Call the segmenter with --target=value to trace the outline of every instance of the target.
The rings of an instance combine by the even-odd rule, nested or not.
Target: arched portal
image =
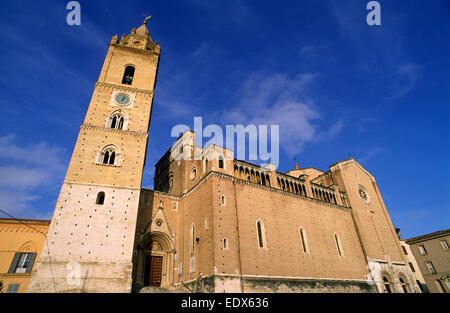
[[[139,264],[140,262],[138,280],[142,286],[150,286],[161,287],[173,285],[173,266],[175,249],[171,239],[165,234],[161,232],[151,232],[143,237],[141,241],[139,254]]]

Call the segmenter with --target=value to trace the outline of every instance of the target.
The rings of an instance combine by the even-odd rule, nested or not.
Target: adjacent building
[[[415,258],[411,250],[411,247],[407,244],[405,239],[400,239],[400,243],[401,245],[409,266],[411,270],[414,274],[416,278],[416,282],[422,292],[429,292],[428,289],[427,285],[421,271]]]
[[[412,238],[406,240],[406,244],[409,245],[411,251],[415,259],[417,266],[421,273],[429,291],[433,293],[450,293],[450,229],[439,231],[424,235]]]
[[[0,293],[26,292],[32,269],[40,255],[50,224],[50,220],[43,220],[21,219],[19,220],[7,218],[0,218]]]

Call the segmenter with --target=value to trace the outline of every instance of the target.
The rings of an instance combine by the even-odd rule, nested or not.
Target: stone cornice
[[[118,44],[110,43],[110,46],[114,46],[113,47],[122,49],[146,55],[154,55],[159,57],[161,53],[157,53],[156,51],[149,51],[136,48],[132,47],[125,46]]]
[[[81,124],[79,129],[92,130],[105,132],[112,133],[123,134],[135,136],[141,136],[148,137],[148,133],[143,132],[139,132],[126,130],[121,130],[113,128],[102,127],[85,124]]]
[[[128,87],[128,85],[118,85],[109,83],[101,82],[96,82],[95,86],[97,87],[97,86],[114,89],[118,90],[129,91],[138,93],[142,93],[146,94],[153,95],[153,90],[149,90],[132,87]]]
[[[390,261],[393,265],[403,266],[406,266],[406,263],[401,261],[392,261],[380,259],[376,259],[367,257],[367,261],[370,262],[375,262],[383,264],[389,264]]]
[[[280,276],[253,275],[242,274],[244,275],[231,273],[227,274],[222,274],[217,273],[213,274],[209,274],[201,277],[205,279],[212,276],[218,277],[229,278],[227,277],[234,278],[242,278],[248,280],[264,280],[281,281],[279,282],[288,281],[311,281],[316,282],[314,281],[329,282],[351,282],[363,284],[367,284],[369,282],[364,279],[357,279],[335,278],[309,277]],[[185,284],[196,281],[198,279],[192,279],[184,282]],[[179,282],[176,286],[181,284]]]
[[[369,176],[372,181],[375,182],[375,180],[374,176],[353,158],[351,158],[341,161],[335,163],[330,166],[330,170],[342,169],[348,166],[354,165],[361,169],[367,176]]]
[[[68,180],[64,180],[63,183],[63,184],[72,185],[83,185],[88,186],[105,187],[113,189],[118,189],[137,190],[141,190],[141,188],[139,187],[127,187],[114,185],[106,184],[100,184],[83,182],[73,181]]]
[[[174,200],[178,200],[177,201],[181,199],[181,196],[172,195],[165,193],[161,191],[151,190],[152,189],[141,188],[141,193],[146,194],[151,194],[156,195],[162,198]]]
[[[278,189],[262,185],[252,182],[231,176],[220,172],[210,171],[208,174],[201,178],[197,184],[187,191],[179,196],[172,196],[176,200],[181,200],[187,197],[209,179],[214,176],[232,181],[237,183],[242,184],[248,185],[253,187],[263,189],[267,191],[278,193],[284,195],[311,201],[319,204],[328,206],[340,209],[347,211],[351,211],[351,207],[346,207],[335,204],[329,203],[312,198],[303,196]],[[161,195],[171,196],[165,193],[158,191],[154,191]]]
[[[0,223],[23,224],[21,225],[25,224],[23,223],[30,224],[34,223],[38,225],[41,224],[50,224],[51,220],[30,219],[26,219],[16,218],[18,219],[12,218],[0,218]]]
[[[307,200],[315,202],[321,204],[341,209],[347,210],[351,210],[351,208],[338,205],[318,200],[314,198],[307,197],[293,193],[292,193],[275,188],[262,185],[252,182],[238,178],[234,177],[222,173],[214,172],[210,172],[214,174],[213,175],[226,177],[227,178],[241,184],[245,184],[254,187],[266,190],[267,191],[278,193],[286,196],[290,196]]]
[[[247,279],[252,279],[256,280],[260,279],[273,280],[291,280],[312,281],[318,281],[339,282],[355,282],[367,284],[368,282],[367,280],[361,279],[355,279],[337,278],[333,278],[311,277],[305,277],[283,276],[276,276],[254,275],[248,275],[244,274],[242,275],[238,275],[240,276]],[[223,275],[226,276],[230,276],[228,275]]]

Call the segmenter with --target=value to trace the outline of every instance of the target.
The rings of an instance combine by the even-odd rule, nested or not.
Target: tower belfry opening
[[[130,85],[132,84],[135,70],[136,69],[132,66],[127,66],[125,69],[122,81],[122,84]]]

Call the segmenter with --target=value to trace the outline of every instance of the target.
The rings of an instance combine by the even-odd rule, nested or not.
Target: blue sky
[[[183,0],[177,1],[81,1],[81,26],[67,26],[67,1],[44,1],[2,0],[0,4],[0,69],[0,113],[4,121],[0,125],[0,202],[2,208],[17,216],[29,218],[50,218],[71,156],[72,151],[111,38],[115,34],[129,33],[130,29],[141,25],[144,12],[153,15],[148,25],[152,38],[162,46],[162,52],[150,131],[149,148],[142,186],[152,187],[154,165],[171,144],[170,129],[177,124],[193,125],[193,116],[202,116],[205,124],[280,124],[280,172],[291,170],[294,157],[302,167],[315,167],[326,171],[332,163],[352,156],[375,176],[392,219],[405,238],[448,228],[450,220],[449,180],[450,26],[450,2],[445,0],[422,1],[381,1],[382,26],[370,28],[366,23],[366,0],[248,1]]]

